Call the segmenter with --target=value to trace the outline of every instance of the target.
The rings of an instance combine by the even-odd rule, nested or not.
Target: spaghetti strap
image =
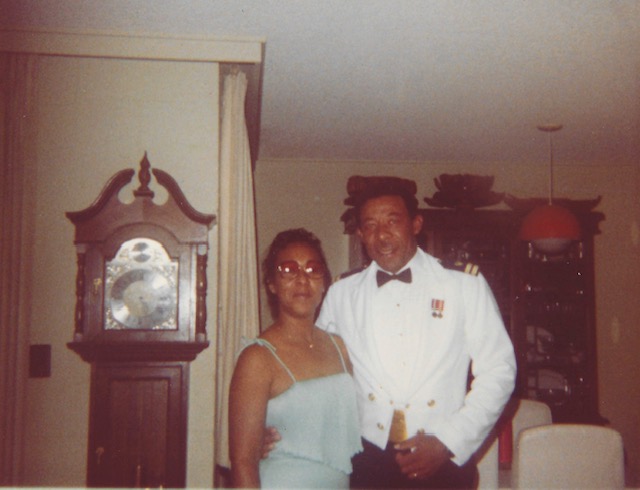
[[[277,354],[276,349],[271,343],[264,339],[257,338],[251,341],[249,345],[256,344],[267,348],[290,376],[294,383],[298,382],[297,381],[293,374],[290,370]]]
[[[344,372],[348,372],[347,369],[345,361],[341,350],[334,338],[333,335],[327,332],[327,334],[330,338],[337,350],[340,357],[340,358]]]

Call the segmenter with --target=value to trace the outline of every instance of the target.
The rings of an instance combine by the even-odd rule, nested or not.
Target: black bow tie
[[[376,277],[378,287],[381,287],[389,281],[394,280],[398,280],[407,283],[411,283],[412,279],[411,269],[406,269],[398,274],[389,274],[378,269]]]

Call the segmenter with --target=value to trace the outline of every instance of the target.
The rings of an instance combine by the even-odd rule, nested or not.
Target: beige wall
[[[637,408],[640,404],[640,386],[636,378],[640,370],[640,301],[640,254],[638,225],[640,216],[639,169],[635,166],[592,165],[588,166],[559,163],[555,170],[556,196],[578,199],[591,199],[602,194],[602,203],[596,208],[607,216],[601,227],[602,233],[595,238],[597,335],[600,411],[623,436],[626,448],[630,474],[629,485],[640,485],[640,418]],[[547,166],[538,162],[522,167],[507,163],[446,165],[426,163],[311,162],[306,161],[259,161],[256,170],[256,192],[259,250],[262,255],[277,232],[290,227],[305,227],[317,234],[322,241],[333,275],[348,270],[348,239],[343,233],[340,217],[346,208],[343,203],[346,193],[346,182],[350,175],[393,175],[415,180],[418,186],[418,196],[421,204],[426,205],[422,199],[433,195],[436,190],[433,179],[443,173],[468,173],[495,176],[494,190],[524,197],[545,196],[547,191]],[[268,325],[269,317],[263,301],[262,317],[264,325]]]
[[[29,342],[52,344],[52,374],[50,378],[29,379],[27,389],[25,472],[24,484],[40,486],[85,486],[90,366],[64,345],[72,340],[76,261],[73,243],[73,226],[65,217],[64,212],[80,210],[89,207],[111,175],[124,168],[136,168],[146,150],[152,166],[168,171],[177,181],[193,206],[202,212],[217,213],[218,161],[218,65],[214,63],[143,61],[50,56],[41,58],[37,82],[36,161],[32,172],[36,182],[35,256],[33,260],[32,319]],[[214,348],[209,347],[192,363],[189,418],[188,485],[192,487],[211,487],[213,479]],[[210,341],[215,336],[217,229],[210,233],[209,289],[208,302]]]

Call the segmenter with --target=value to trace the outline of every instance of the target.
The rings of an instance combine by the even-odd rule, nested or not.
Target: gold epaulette
[[[480,270],[478,265],[470,262],[454,261],[455,262],[443,261],[442,264],[445,268],[455,270],[469,274],[475,276],[479,274]]]
[[[468,274],[470,274],[476,276],[479,274],[479,266],[476,264],[471,263],[468,263],[464,264],[464,272]]]

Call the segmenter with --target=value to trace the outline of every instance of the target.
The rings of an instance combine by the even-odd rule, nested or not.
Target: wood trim
[[[107,361],[112,362],[127,362],[131,361],[142,362],[148,362],[155,361],[159,362],[182,361],[189,362],[195,360],[198,354],[209,346],[209,341],[191,342],[165,341],[161,342],[156,341],[122,342],[112,341],[114,342],[71,342],[67,343],[68,348],[80,355],[85,362]]]
[[[2,29],[0,33],[0,51],[52,55],[88,57],[206,62],[262,64],[264,40],[257,38],[217,38],[175,37],[152,35],[147,36],[118,34],[65,31],[52,32],[33,30],[18,30]]]

